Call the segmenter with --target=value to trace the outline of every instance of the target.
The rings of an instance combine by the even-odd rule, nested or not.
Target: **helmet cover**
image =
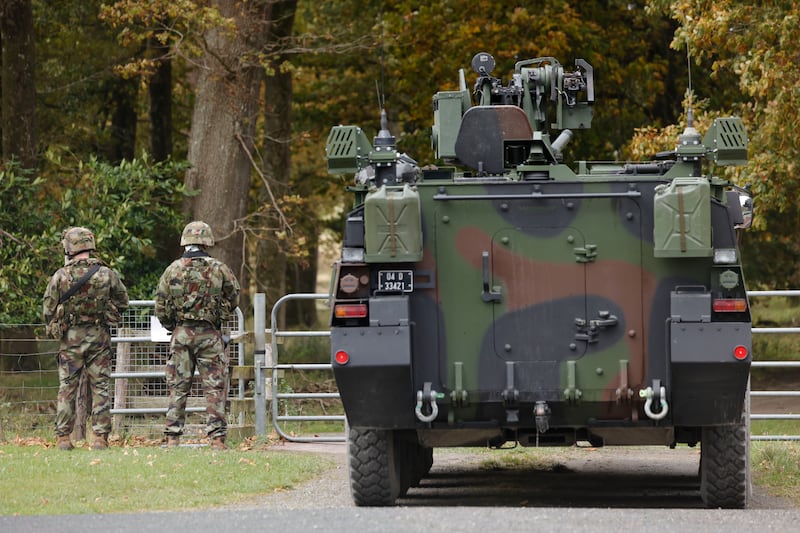
[[[209,225],[201,221],[193,221],[186,225],[182,233],[180,245],[184,246],[193,244],[205,246],[209,247],[214,246],[214,239],[212,231]]]
[[[62,243],[66,256],[73,256],[82,252],[95,250],[95,241],[94,234],[88,229],[84,227],[72,227],[65,230],[62,234]]]

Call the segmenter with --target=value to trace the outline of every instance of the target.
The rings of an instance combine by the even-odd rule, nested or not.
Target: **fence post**
[[[127,400],[128,378],[117,378],[114,382],[114,402],[113,407],[118,410],[126,407]],[[129,372],[130,348],[130,344],[121,342],[116,345],[116,372]],[[118,434],[122,433],[123,427],[123,414],[113,414],[112,425],[113,433]],[[120,333],[120,336],[127,336],[127,334]]]
[[[264,372],[266,352],[266,299],[264,293],[255,293],[254,298],[254,357],[255,391],[254,395],[255,411],[255,434],[262,436],[266,435],[266,418],[267,406],[265,394],[265,379]]]

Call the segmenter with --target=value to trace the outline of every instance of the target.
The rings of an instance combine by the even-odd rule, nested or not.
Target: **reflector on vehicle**
[[[748,348],[742,345],[739,345],[734,348],[733,356],[738,360],[742,360],[746,359],[749,353]]]

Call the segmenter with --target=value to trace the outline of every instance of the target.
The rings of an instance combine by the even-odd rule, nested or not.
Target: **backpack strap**
[[[103,265],[95,264],[64,293],[60,298],[58,302],[59,305],[64,303],[78,291],[100,268]]]

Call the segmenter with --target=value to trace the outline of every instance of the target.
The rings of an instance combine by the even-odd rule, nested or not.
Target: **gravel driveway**
[[[400,506],[411,507],[420,506],[583,507],[634,508],[704,508],[700,499],[698,472],[699,448],[634,447],[582,448],[546,449],[551,463],[550,467],[503,467],[501,461],[496,468],[486,467],[493,454],[454,449],[435,449],[434,465],[428,477],[398,502]],[[270,449],[280,452],[315,453],[333,460],[336,466],[322,475],[291,490],[274,494],[241,504],[246,507],[294,509],[354,508],[350,495],[346,459],[346,445],[338,443],[282,443]],[[795,509],[791,502],[769,495],[759,487],[755,487],[750,509]]]
[[[382,533],[433,532],[485,533],[489,530],[610,533],[640,531],[700,533],[726,531],[795,531],[800,520],[800,512],[787,502],[756,491],[752,507],[746,511],[701,509],[697,475],[698,451],[693,449],[642,448],[570,449],[547,450],[549,467],[503,467],[487,468],[486,460],[491,454],[460,450],[435,450],[433,468],[429,476],[394,507],[354,508],[349,493],[344,444],[282,444],[272,448],[278,453],[315,453],[333,460],[336,466],[318,477],[291,490],[260,497],[232,506],[210,510],[118,514],[0,517],[0,530],[16,533],[110,531],[117,533],[140,533],[144,531],[170,531],[260,533],[266,530],[287,533],[318,531],[337,533]]]

